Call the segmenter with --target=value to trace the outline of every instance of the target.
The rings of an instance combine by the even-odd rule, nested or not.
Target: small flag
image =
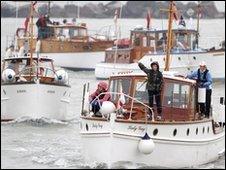
[[[150,9],[147,13],[146,19],[147,21],[147,29],[151,28],[150,27],[151,19],[151,14]]]
[[[29,21],[29,17],[28,16],[25,20],[24,24],[25,32],[27,32],[28,25]]]
[[[173,9],[172,7],[173,12],[173,16],[176,21],[178,20],[178,13],[177,8],[174,2],[173,5]]]
[[[37,3],[37,1],[35,1],[35,3],[34,1],[32,5],[33,9],[34,10],[35,10],[35,6]]]
[[[114,22],[116,25],[117,22],[117,18],[118,20],[119,14],[118,9],[116,9],[114,18]]]
[[[182,15],[181,15],[179,23],[179,25],[183,25],[182,26],[186,27],[186,24],[184,19]]]

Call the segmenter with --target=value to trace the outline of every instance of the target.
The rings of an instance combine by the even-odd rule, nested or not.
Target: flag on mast
[[[149,29],[151,24],[151,14],[150,10],[148,10],[146,18],[147,22],[147,29]]]
[[[178,18],[178,11],[175,3],[173,1],[173,9],[172,7],[173,13],[173,17],[177,22]]]
[[[118,9],[116,9],[114,17],[114,23],[117,24],[117,22],[119,15]]]

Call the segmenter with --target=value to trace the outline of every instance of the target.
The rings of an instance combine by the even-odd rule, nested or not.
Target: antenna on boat
[[[78,0],[77,5],[77,19],[81,18],[80,17],[79,12],[80,14],[79,2]]]
[[[50,11],[51,1],[48,1],[48,16],[50,16],[51,12]]]
[[[202,1],[198,1],[197,12],[197,29],[196,40],[197,48],[198,46],[199,33],[199,29],[200,17],[201,9],[200,11],[201,7],[201,4],[200,6],[201,2]]]
[[[170,62],[170,53],[172,46],[172,26],[173,16],[174,12],[175,12],[173,8],[174,2],[175,1],[170,1],[168,13],[168,26],[167,45],[166,53],[165,66],[164,71],[169,71],[170,64],[169,60]]]

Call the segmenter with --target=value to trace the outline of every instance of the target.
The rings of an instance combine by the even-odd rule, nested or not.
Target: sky
[[[68,2],[72,3],[76,5],[78,4],[82,6],[83,5],[87,4],[88,3],[95,3],[95,4],[99,3],[103,3],[105,4],[111,2],[109,1],[53,1],[55,4],[62,5],[60,4],[64,5],[68,3]],[[225,11],[225,1],[214,1],[219,11]],[[6,1],[4,2],[8,2],[6,3],[10,2],[10,4],[15,3],[11,1]],[[188,1],[180,1],[184,3],[190,2]],[[122,2],[124,4],[128,1],[119,1]],[[192,2],[198,2],[196,1],[189,1]],[[19,2],[22,3],[24,2]]]

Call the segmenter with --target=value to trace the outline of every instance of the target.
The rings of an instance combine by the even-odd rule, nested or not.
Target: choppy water
[[[78,123],[79,119],[79,114],[81,109],[82,91],[82,87],[84,83],[90,82],[91,88],[89,89],[94,90],[98,81],[95,79],[94,72],[75,72],[69,71],[70,81],[72,88],[71,102],[69,111],[68,122],[63,122],[54,120],[42,119],[37,120],[29,119],[19,119],[15,121],[7,123],[1,123],[1,167],[4,168],[102,168],[109,168],[107,165],[94,163],[91,165],[87,165],[84,161],[82,154],[82,148],[80,140]],[[225,36],[225,20],[202,20],[201,38],[204,35],[220,37],[219,39],[223,40]],[[13,34],[15,30],[15,19],[1,19],[2,28],[1,29],[1,56],[3,56],[5,40],[7,35]],[[219,97],[225,94],[225,81],[213,83],[213,105],[219,101]],[[124,27],[124,36],[128,35],[128,30],[139,24],[145,24],[145,20],[137,19],[131,19],[129,20],[122,20],[121,22]],[[224,155],[216,161],[197,167],[197,168],[201,169],[203,168],[208,169],[216,168],[225,169],[225,155]],[[83,19],[87,22],[91,29],[95,29],[100,25],[106,25],[106,23],[112,24],[114,22],[109,19]],[[146,167],[148,166],[134,164],[130,162],[116,164],[113,168],[157,168],[155,167]],[[152,22],[159,26],[161,25],[161,21],[155,20]],[[16,25],[20,25],[24,22],[20,18]]]

